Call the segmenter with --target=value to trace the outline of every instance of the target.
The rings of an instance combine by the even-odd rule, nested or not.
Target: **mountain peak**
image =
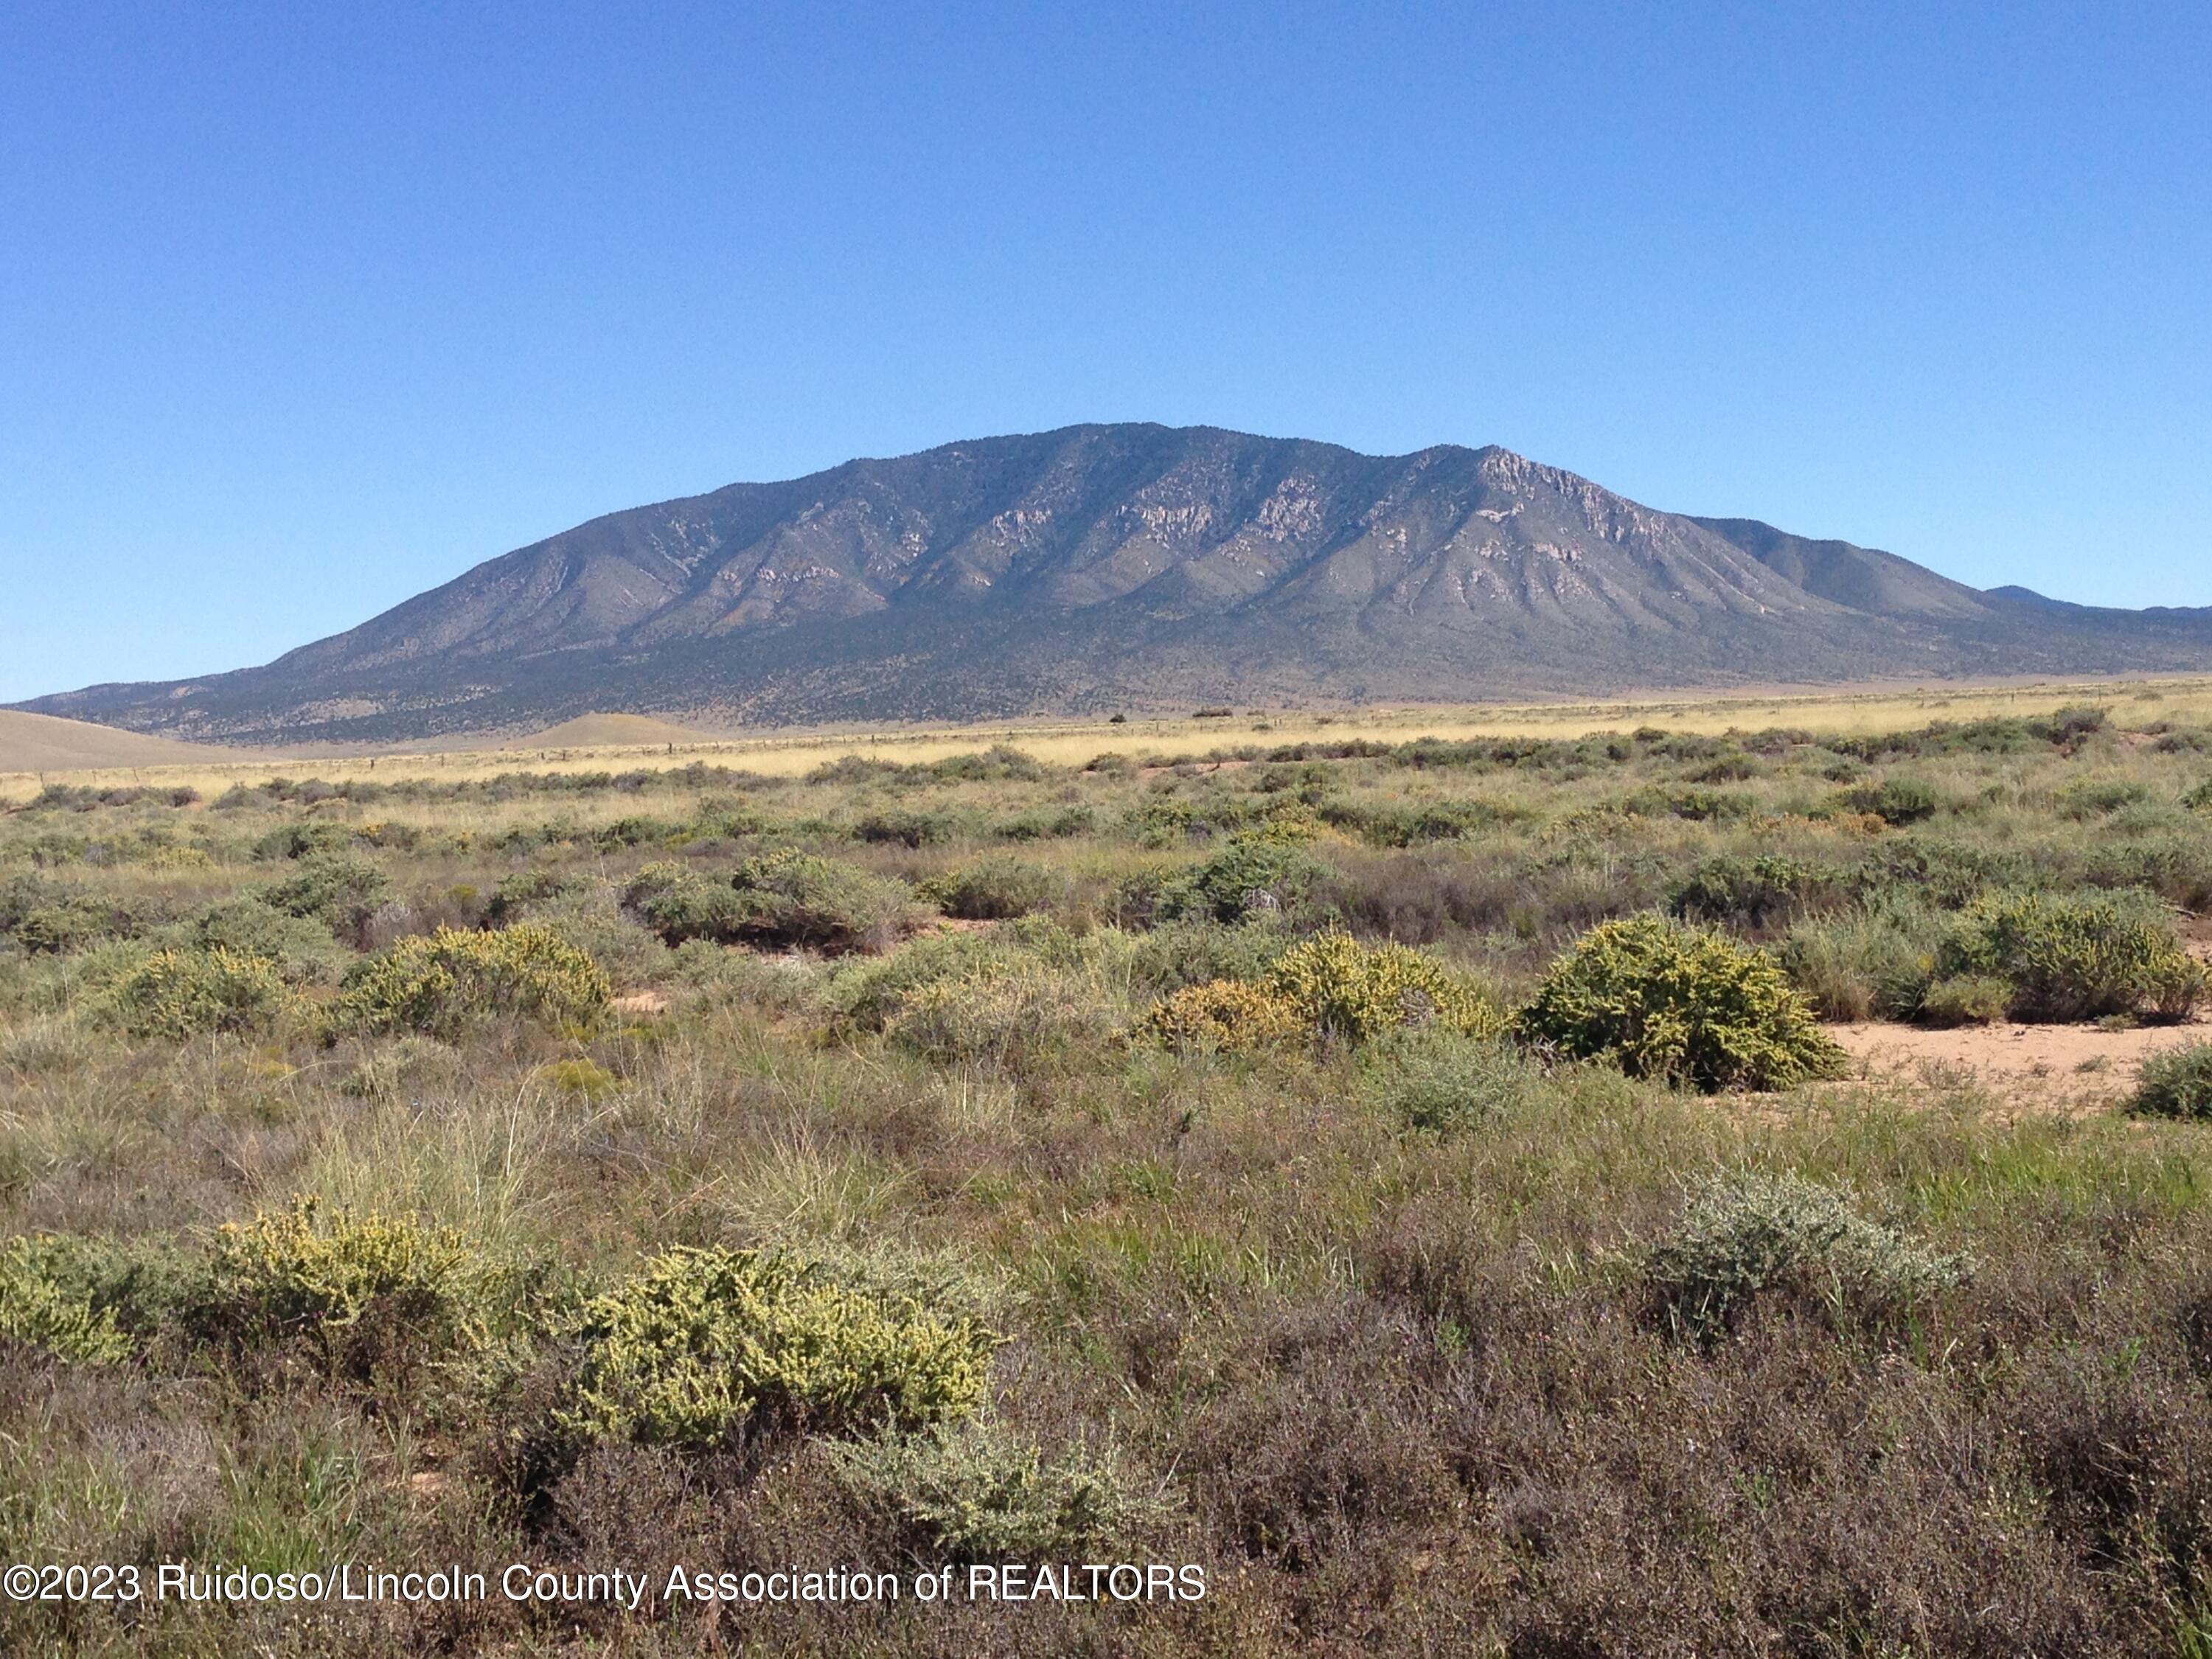
[[[1613,692],[1643,686],[2212,664],[2212,620],[2201,612],[2094,612],[1970,589],[1889,552],[1793,535],[1756,520],[1670,514],[1504,447],[1439,445],[1395,457],[1218,428],[1130,422],[969,440],[611,514],[495,558],[345,633],[300,647],[266,666],[184,683],[94,688],[24,706],[183,738],[259,742],[396,741],[459,730],[526,731],[590,711],[696,715],[715,724],[969,717],[1220,701],[1430,699]]]

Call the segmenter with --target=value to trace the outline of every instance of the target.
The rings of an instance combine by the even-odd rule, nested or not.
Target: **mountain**
[[[393,742],[465,731],[520,732],[598,709],[690,717],[716,726],[963,718],[1194,704],[1610,694],[1639,687],[2212,667],[2212,610],[2127,611],[2058,605],[2021,590],[1977,591],[1887,552],[1794,536],[1756,521],[1665,514],[1501,448],[1440,447],[1395,458],[1210,428],[1119,423],[976,441],[616,513],[494,559],[357,627],[257,667],[188,681],[88,687],[21,707],[151,732],[220,742]]]

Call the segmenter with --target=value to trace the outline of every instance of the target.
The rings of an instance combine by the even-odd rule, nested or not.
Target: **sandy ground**
[[[2002,1118],[2056,1115],[2081,1116],[2110,1109],[2133,1091],[2146,1058],[2162,1051],[2212,1039],[2212,1023],[2201,1017],[2192,1023],[2104,1031],[2094,1025],[2006,1024],[1938,1030],[1875,1023],[1831,1026],[1828,1032],[1844,1048],[1864,1081],[1919,1085],[1932,1092],[1973,1086],[1989,1091],[1993,1115]]]

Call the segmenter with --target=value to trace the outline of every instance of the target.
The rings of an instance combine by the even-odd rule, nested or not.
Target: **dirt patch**
[[[1867,1078],[1876,1079],[1910,1079],[1935,1087],[1970,1082],[1998,1091],[2008,1106],[2030,1112],[2100,1110],[2134,1088],[2144,1060],[2151,1054],[2212,1037],[2212,1027],[2199,1022],[2106,1031],[2094,1025],[2002,1024],[1938,1030],[1870,1022],[1827,1028]]]
[[[653,989],[646,989],[615,997],[609,1005],[616,1013],[653,1016],[666,1012],[672,1005],[672,1000],[666,993]]]
[[[2185,914],[2178,918],[2177,928],[2185,946],[2192,954],[2203,959],[2212,960],[2212,916]]]

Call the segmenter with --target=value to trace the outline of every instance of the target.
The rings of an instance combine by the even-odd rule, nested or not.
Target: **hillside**
[[[25,773],[185,764],[210,758],[229,760],[235,755],[202,745],[88,722],[16,710],[0,709],[0,773]]]
[[[853,720],[952,720],[1193,703],[1600,695],[1635,687],[1974,674],[2199,669],[2212,665],[2212,611],[2120,611],[2052,605],[2023,591],[1978,592],[1888,553],[1795,536],[1756,521],[1665,514],[1501,448],[1437,447],[1396,458],[1207,428],[1117,424],[984,440],[617,513],[492,560],[354,629],[258,667],[187,682],[95,686],[22,707],[144,731],[224,742],[397,741],[459,732],[517,732],[605,709],[695,719],[718,726]]]

